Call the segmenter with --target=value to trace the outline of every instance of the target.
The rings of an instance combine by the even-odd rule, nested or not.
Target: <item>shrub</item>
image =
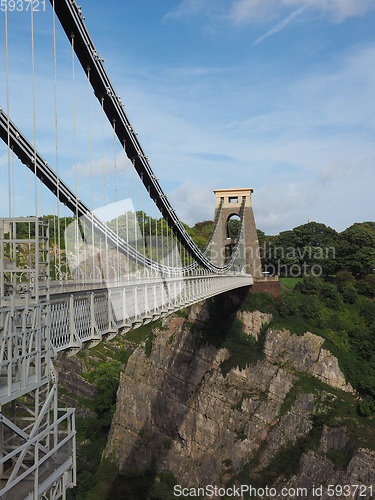
[[[151,331],[147,339],[146,338],[145,347],[145,353],[148,358],[151,356],[152,348],[152,343],[154,335],[152,331]]]
[[[319,295],[319,294],[324,283],[322,279],[323,278],[312,276],[305,276],[302,282],[296,285],[295,289],[299,291],[304,294],[311,295]]]
[[[111,362],[103,363],[98,366],[96,370],[90,373],[90,377],[95,384],[99,391],[95,399],[95,410],[99,418],[99,422],[105,430],[110,427],[111,421],[115,410],[116,402],[116,397],[122,365],[119,361],[113,361]]]
[[[370,416],[374,410],[375,406],[375,402],[371,397],[367,396],[367,397],[361,400],[358,405],[358,413],[362,416]]]
[[[341,296],[338,291],[336,286],[329,283],[323,283],[320,288],[320,295],[326,306],[332,309],[339,310],[343,305],[343,301]]]
[[[341,292],[343,287],[348,284],[355,284],[355,280],[354,276],[348,271],[346,270],[342,270],[338,272],[337,272],[335,280],[335,282],[340,292]]]
[[[298,303],[294,294],[295,293],[286,293],[281,295],[277,298],[276,305],[277,310],[279,314],[282,318],[286,318],[293,315],[297,313],[298,309]]]
[[[241,306],[241,310],[251,312],[256,310],[267,313],[273,312],[275,308],[275,298],[271,294],[263,292],[258,292],[256,293],[248,293],[246,297]]]
[[[375,302],[366,301],[362,303],[362,306],[360,312],[365,321],[368,326],[371,326],[375,324]]]
[[[305,300],[302,301],[300,309],[302,314],[305,319],[310,320],[315,320],[320,318],[323,311],[323,305],[317,296],[312,296]]]
[[[375,274],[370,274],[358,282],[357,288],[359,293],[366,296],[367,297],[371,298],[375,298]]]
[[[345,283],[341,288],[341,292],[345,303],[353,304],[356,302],[358,295],[357,291],[355,287],[352,283]]]
[[[254,364],[264,357],[264,352],[263,350],[266,330],[268,325],[264,325],[260,333],[257,341],[253,336],[242,333],[242,323],[238,318],[234,318],[233,322],[223,343],[223,347],[228,349],[230,357],[222,362],[220,366],[221,371],[224,377],[233,368],[238,366],[240,369],[244,369],[248,365]]]

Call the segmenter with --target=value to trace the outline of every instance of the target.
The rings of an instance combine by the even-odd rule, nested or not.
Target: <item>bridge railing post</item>
[[[122,327],[125,328],[130,329],[132,325],[132,323],[129,317],[127,306],[126,291],[126,287],[123,287],[122,290]]]
[[[90,292],[90,326],[89,324],[90,332],[90,340],[96,344],[100,342],[102,339],[102,334],[100,331],[96,321],[95,314],[95,301],[94,299],[95,295],[93,291],[91,294]]]
[[[69,319],[70,339],[70,343],[69,347],[75,349],[79,349],[79,351],[82,347],[82,343],[81,339],[80,339],[75,326],[75,316],[74,311],[75,313],[74,300],[74,296],[70,294],[69,301]]]
[[[157,303],[157,285],[158,284],[154,283],[153,288],[153,306],[154,316],[156,317],[158,314],[159,313]]]

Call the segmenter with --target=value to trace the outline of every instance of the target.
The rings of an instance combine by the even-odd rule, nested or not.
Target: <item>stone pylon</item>
[[[245,247],[246,273],[251,274],[254,278],[258,278],[262,277],[262,272],[260,256],[259,243],[251,201],[252,188],[241,188],[237,189],[214,189],[216,197],[215,220],[221,204],[221,215],[213,242],[211,253],[211,260],[217,265],[222,266],[230,255],[232,246],[236,244],[236,240],[231,233],[229,226],[229,221],[234,219],[239,216],[243,201],[245,201],[244,218],[244,241]]]

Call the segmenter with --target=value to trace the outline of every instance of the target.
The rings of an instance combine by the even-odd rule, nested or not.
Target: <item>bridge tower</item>
[[[246,269],[246,273],[251,275],[255,278],[262,278],[262,273],[258,239],[253,211],[251,201],[252,188],[240,188],[236,189],[215,189],[214,192],[216,196],[215,221],[218,216],[218,212],[221,210],[219,222],[213,242],[211,253],[211,259],[217,266],[222,266],[231,254],[231,250],[237,241],[236,226],[237,228],[242,206],[244,205],[244,237]]]

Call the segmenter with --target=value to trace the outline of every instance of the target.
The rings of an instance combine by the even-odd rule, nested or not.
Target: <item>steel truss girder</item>
[[[65,489],[75,484],[75,430],[74,409],[58,408],[57,383],[52,361],[54,354],[50,339],[49,262],[48,223],[35,217],[0,219],[0,272],[1,276],[0,317],[0,499],[38,500],[46,495],[51,500],[65,497]],[[24,286],[22,279],[23,269],[19,266],[16,246],[23,245],[33,245],[33,266],[28,269],[28,277],[33,276],[33,285]],[[23,237],[25,223],[33,226],[33,230]],[[4,285],[4,275],[10,284],[7,289]]]
[[[54,492],[52,497],[49,493],[50,500],[60,498],[65,495],[62,485],[66,488],[75,485],[75,432],[74,409],[58,408],[57,385],[48,383],[29,393],[23,400],[16,400],[2,407],[2,414],[0,414],[0,438],[1,446],[0,469],[1,477],[0,498],[5,499],[27,499],[38,500],[49,491]]]
[[[0,308],[0,329],[1,333],[0,340],[0,401],[5,404],[28,393],[49,380],[50,360],[51,354],[47,329],[47,324],[49,312],[49,303],[31,306],[27,309],[19,305],[13,308]]]

